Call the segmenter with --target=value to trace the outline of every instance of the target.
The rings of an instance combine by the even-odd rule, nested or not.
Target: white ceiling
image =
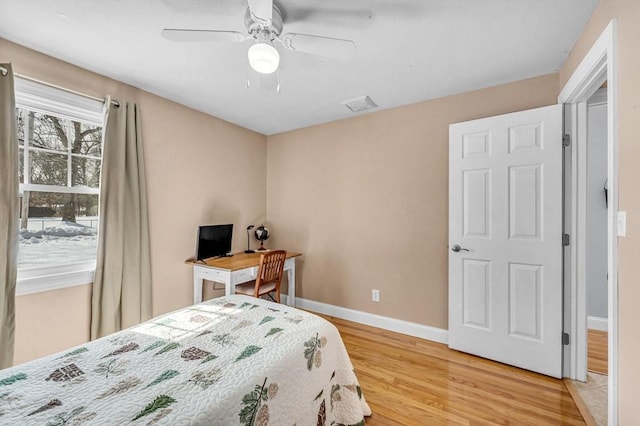
[[[284,32],[295,32],[354,40],[358,48],[356,56],[347,62],[288,51],[277,45],[281,55],[279,78],[282,90],[277,94],[274,87],[246,87],[247,76],[256,77],[248,68],[246,52],[251,43],[174,43],[159,36],[162,28],[223,29],[245,32],[244,22],[245,0],[0,0],[0,37],[129,84],[267,135],[362,114],[349,111],[340,101],[368,95],[384,109],[558,71],[597,4],[596,0],[277,0],[285,17]]]

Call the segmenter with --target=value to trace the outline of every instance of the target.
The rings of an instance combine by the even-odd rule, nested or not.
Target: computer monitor
[[[214,225],[200,226],[198,230],[197,247],[196,260],[202,260],[213,257],[220,256],[225,256],[231,252],[233,224],[225,224],[223,225]]]

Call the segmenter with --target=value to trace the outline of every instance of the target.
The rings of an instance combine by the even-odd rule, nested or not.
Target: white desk
[[[260,260],[260,252],[254,253],[237,253],[230,257],[219,258],[208,260],[204,263],[197,263],[191,260],[185,262],[193,267],[193,278],[194,304],[202,302],[203,282],[205,280],[221,283],[225,285],[225,295],[235,294],[235,285],[256,279]],[[301,255],[300,253],[287,252],[284,268],[288,278],[288,285],[287,304],[292,307],[295,306],[295,258]]]

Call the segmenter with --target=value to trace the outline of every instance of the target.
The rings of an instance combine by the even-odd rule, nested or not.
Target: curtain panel
[[[19,158],[14,83],[14,78],[11,64],[0,64],[3,69],[0,73],[0,227],[1,231],[0,236],[0,369],[12,366],[14,353],[15,311],[15,292],[17,272],[19,218],[19,197],[18,166]]]
[[[113,103],[107,98],[107,110],[103,136],[103,156],[100,197],[100,221],[98,241],[98,256],[92,296],[91,339],[104,336],[152,318],[152,299],[147,194],[139,108],[132,102]]]

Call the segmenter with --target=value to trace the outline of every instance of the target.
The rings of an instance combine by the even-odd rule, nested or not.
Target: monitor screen
[[[231,252],[232,236],[233,224],[226,224],[224,225],[216,225],[200,226],[198,230],[197,249],[196,260],[202,260],[213,257],[219,256],[223,256]]]

